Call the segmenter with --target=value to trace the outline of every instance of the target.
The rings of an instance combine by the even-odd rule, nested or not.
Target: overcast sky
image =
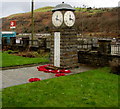
[[[79,7],[83,6],[84,5],[88,6],[89,7],[114,7],[118,6],[118,3],[120,0],[38,0],[34,0],[35,5],[34,8],[35,9],[46,6],[56,6],[56,5],[61,3],[63,1],[66,3],[67,3],[74,7],[74,6]],[[3,17],[10,16],[8,15],[19,13],[23,13],[31,11],[31,1],[33,0],[0,0],[0,18]]]

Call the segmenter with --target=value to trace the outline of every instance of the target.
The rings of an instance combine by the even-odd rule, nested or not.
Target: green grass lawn
[[[22,85],[15,86],[3,89],[3,107],[117,107],[118,105],[118,75],[113,74],[109,73],[110,69],[108,68],[100,68],[102,69],[98,69],[85,72],[78,74],[60,77],[55,78],[41,81],[37,82],[30,83]]]
[[[48,63],[49,61],[50,60],[46,57],[36,58],[29,58],[18,56],[17,56],[10,54],[0,52],[0,57],[2,57],[2,66],[0,63],[0,67],[6,67],[20,65],[31,64],[44,63]]]

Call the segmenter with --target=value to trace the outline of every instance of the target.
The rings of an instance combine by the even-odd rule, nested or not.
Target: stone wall
[[[92,52],[83,51],[79,51],[78,54],[78,62],[84,64],[86,64],[94,66],[108,66],[109,65],[109,61],[113,60],[115,58],[119,60],[120,58],[120,56],[115,55],[101,54],[97,52],[94,52],[90,51]]]

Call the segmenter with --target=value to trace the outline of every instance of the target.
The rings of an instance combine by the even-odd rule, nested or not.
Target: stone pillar
[[[99,46],[98,51],[100,52],[98,53],[105,54],[110,54],[111,52],[111,43],[110,45],[111,41],[112,40],[98,40]]]
[[[75,33],[73,29],[68,30],[70,29],[66,30],[67,31],[60,31],[60,67],[65,68],[73,68],[78,66],[78,62],[77,47],[77,36],[76,31]],[[51,53],[50,60],[51,64],[55,65],[54,64],[54,38],[52,35],[51,40],[51,47],[50,51]]]

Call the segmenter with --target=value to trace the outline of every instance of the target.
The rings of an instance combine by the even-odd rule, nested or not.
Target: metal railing
[[[99,48],[99,44],[95,43],[97,44],[88,44],[90,43],[86,44],[82,43],[84,44],[79,44],[78,47],[78,51],[81,50],[86,50],[90,51],[95,50],[97,51]],[[109,54],[114,55],[120,55],[120,44],[111,44],[109,50],[110,48],[111,53]]]
[[[89,50],[93,49],[92,48],[92,44],[79,44],[78,47],[78,49]]]
[[[120,44],[111,44],[111,55],[120,55]]]

